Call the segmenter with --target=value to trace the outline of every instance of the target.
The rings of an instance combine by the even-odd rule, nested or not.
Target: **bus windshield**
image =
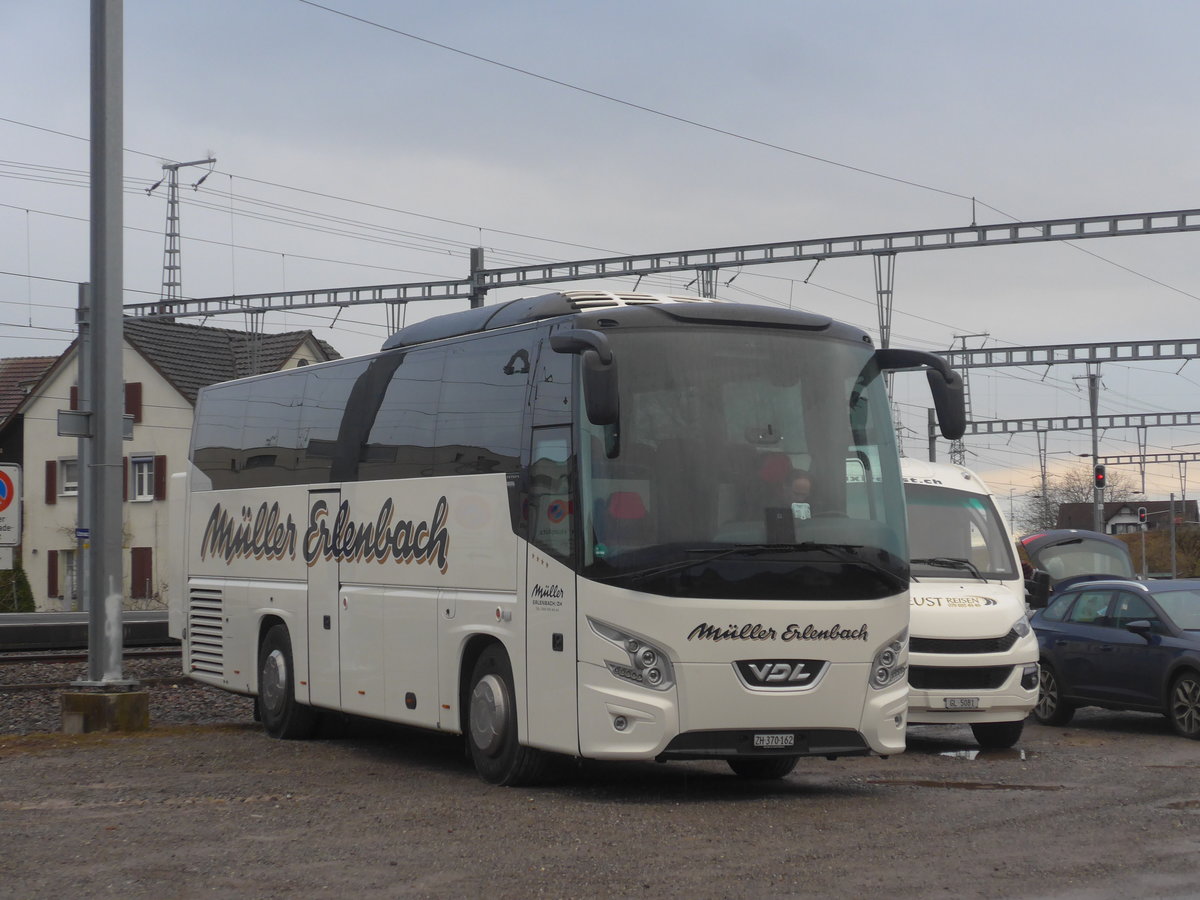
[[[893,595],[906,587],[908,570],[902,489],[886,392],[870,346],[799,330],[718,326],[681,329],[643,329],[607,332],[619,370],[620,426],[598,427],[580,415],[581,574],[588,578],[651,593],[679,596],[761,599],[865,599]]]
[[[989,496],[945,487],[909,482],[905,484],[913,576],[919,578],[976,578],[1012,580],[1018,577],[1013,547],[994,504]]]

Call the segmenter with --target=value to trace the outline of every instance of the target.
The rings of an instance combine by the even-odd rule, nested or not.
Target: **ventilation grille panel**
[[[202,673],[219,677],[224,677],[223,638],[223,593],[218,589],[192,587],[189,594],[188,634],[189,644],[188,672]]]

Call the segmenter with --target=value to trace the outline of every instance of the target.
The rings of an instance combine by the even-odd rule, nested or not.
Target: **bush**
[[[35,612],[35,606],[31,589],[26,575],[23,569],[19,565],[10,570],[0,571],[0,612]]]

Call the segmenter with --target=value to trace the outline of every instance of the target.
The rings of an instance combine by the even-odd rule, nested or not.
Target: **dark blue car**
[[[1078,706],[1096,706],[1110,709],[1152,711],[1165,714],[1179,735],[1200,740],[1200,580],[1141,582],[1126,580],[1097,580],[1076,584],[1056,594],[1047,606],[1030,619],[1038,639],[1040,652],[1040,692],[1033,716],[1045,725],[1062,725],[1069,721]]]

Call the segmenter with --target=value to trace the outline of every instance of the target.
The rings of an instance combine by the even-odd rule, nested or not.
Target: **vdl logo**
[[[823,673],[828,663],[822,660],[801,660],[761,659],[759,660],[739,660],[734,663],[739,677],[746,686],[752,689],[769,689],[792,690],[811,687]]]

